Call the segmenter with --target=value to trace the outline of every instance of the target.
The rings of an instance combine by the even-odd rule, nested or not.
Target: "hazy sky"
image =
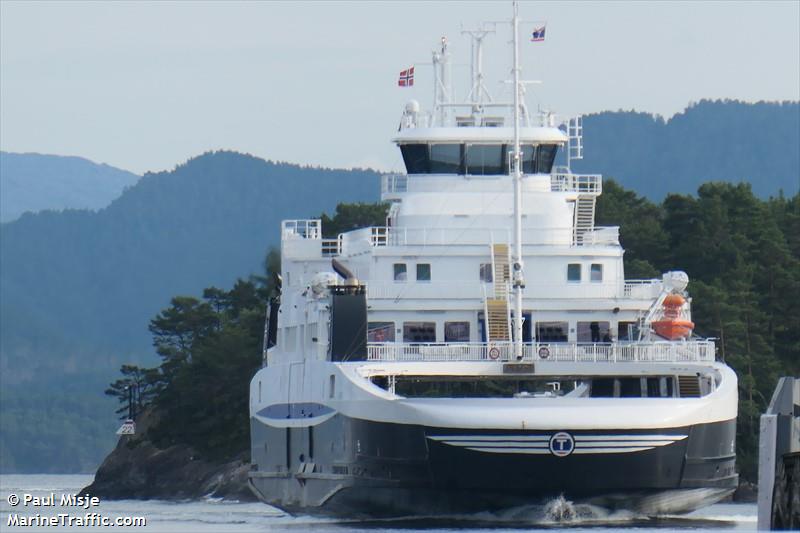
[[[391,142],[405,101],[415,97],[427,108],[431,99],[430,53],[444,34],[451,41],[456,87],[467,88],[469,39],[460,35],[460,28],[511,18],[510,2],[165,2],[21,2],[2,0],[0,4],[0,149],[78,155],[140,173],[171,168],[190,157],[212,149],[233,149],[275,160],[331,166],[376,166],[386,169],[401,168],[401,159]],[[563,115],[630,108],[670,116],[703,97],[751,100],[800,100],[800,1],[763,2],[521,2],[521,18],[547,22],[547,42],[522,44],[523,78],[544,80],[529,93],[528,106],[548,108]],[[510,65],[507,29],[498,25],[498,34],[488,39],[485,56],[492,89],[498,91]],[[398,71],[417,63],[416,87],[404,90],[396,86]],[[534,24],[524,24],[520,30],[526,35]]]

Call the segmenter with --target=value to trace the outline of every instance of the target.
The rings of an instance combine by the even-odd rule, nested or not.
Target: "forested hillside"
[[[600,225],[621,225],[621,243],[625,250],[626,278],[650,277],[669,270],[685,270],[690,277],[689,292],[693,298],[692,309],[697,334],[718,339],[718,355],[736,370],[739,378],[738,466],[743,476],[755,482],[759,416],[766,409],[779,375],[800,375],[800,328],[796,325],[800,314],[800,195],[759,200],[747,184],[708,183],[701,185],[696,195],[669,195],[658,205],[610,181],[606,181],[598,204],[597,220]]]
[[[662,201],[667,193],[694,194],[702,183],[710,181],[750,182],[754,193],[762,199],[777,195],[781,189],[787,195],[795,195],[800,188],[800,102],[761,102],[753,104],[735,101],[716,101],[702,100],[667,120],[650,114],[630,111],[603,112],[584,117],[584,159],[573,162],[573,171],[613,176],[621,184],[654,201]]]
[[[107,416],[109,401],[95,393],[112,378],[122,362],[151,363],[156,360],[147,329],[148,320],[175,295],[195,294],[210,285],[229,287],[237,277],[261,271],[267,248],[278,243],[281,219],[311,217],[333,210],[337,201],[378,200],[379,182],[374,172],[321,169],[274,163],[238,153],[218,152],[201,155],[169,172],[146,175],[107,208],[97,212],[71,210],[28,215],[0,227],[0,351],[0,422],[2,426],[0,467],[4,471],[87,471],[93,469],[113,440],[114,418]],[[29,453],[33,447],[41,448],[37,454]]]
[[[100,209],[107,206],[123,192],[124,188],[135,184],[140,177],[132,173],[104,164],[98,164],[80,157],[59,156],[30,153],[18,153],[0,152],[0,222],[8,222],[16,219],[25,212],[37,212],[48,209],[53,210],[70,209]]]

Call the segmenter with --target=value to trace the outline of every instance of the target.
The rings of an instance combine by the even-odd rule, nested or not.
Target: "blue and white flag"
[[[539,28],[535,28],[532,32],[531,42],[541,42],[545,40],[546,25]]]

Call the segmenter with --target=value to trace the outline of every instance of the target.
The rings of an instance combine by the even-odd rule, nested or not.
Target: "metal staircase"
[[[509,310],[510,264],[509,246],[505,244],[493,244],[491,248],[492,266],[494,289],[494,294],[485,298],[485,308],[487,340],[491,342],[511,340],[511,326]]]
[[[573,240],[574,244],[579,245],[583,244],[583,237],[586,232],[594,229],[596,198],[596,194],[578,194],[575,205],[574,218],[574,231]]]

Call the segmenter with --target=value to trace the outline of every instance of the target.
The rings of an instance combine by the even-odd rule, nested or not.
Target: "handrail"
[[[611,363],[664,363],[687,362],[715,362],[715,343],[710,340],[696,340],[698,341],[655,342],[571,343],[538,343],[526,344],[523,348],[523,361],[532,362]],[[432,343],[428,344],[394,343],[368,343],[368,361],[420,361],[431,362],[454,361],[513,361],[513,344],[509,342],[496,342],[494,343]]]

